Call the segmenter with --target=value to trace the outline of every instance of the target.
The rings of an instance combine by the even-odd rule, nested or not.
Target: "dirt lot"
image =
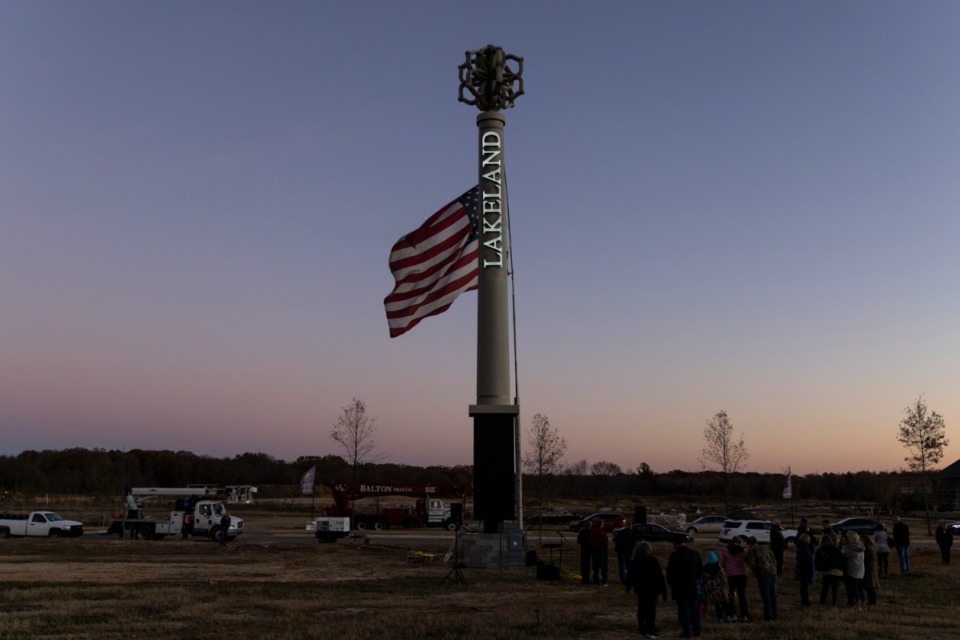
[[[334,545],[314,543],[303,530],[303,516],[251,515],[249,527],[270,534],[262,540],[238,540],[225,547],[203,541],[124,541],[92,535],[79,539],[0,539],[0,639],[54,637],[64,640],[145,637],[192,638],[478,638],[635,638],[635,600],[615,582],[615,561],[611,561],[611,588],[582,586],[574,573],[576,553],[566,552],[563,561],[565,580],[558,585],[537,579],[533,569],[463,570],[466,585],[449,580],[451,567],[439,561],[411,563],[411,552],[443,554],[449,546],[449,535],[437,534],[436,543],[418,546],[341,541]],[[781,621],[773,625],[760,622],[725,625],[706,623],[704,636],[728,639],[754,638],[813,639],[877,638],[937,640],[960,637],[960,616],[957,612],[960,584],[956,568],[940,566],[936,550],[918,547],[914,555],[914,576],[891,576],[881,585],[879,606],[867,612],[827,608],[801,611],[790,555],[780,585]],[[659,624],[666,636],[677,635],[676,608],[669,602],[660,605]],[[702,555],[718,546],[711,535],[693,545]],[[671,547],[657,544],[655,551],[665,565]],[[748,591],[755,612],[760,610],[754,583]]]

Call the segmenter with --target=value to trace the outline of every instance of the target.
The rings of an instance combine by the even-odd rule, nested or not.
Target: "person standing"
[[[637,540],[636,533],[631,527],[627,526],[620,529],[614,534],[614,545],[618,560],[618,568],[620,583],[626,585],[626,576],[628,572],[628,566],[632,558]]]
[[[702,582],[705,605],[713,605],[718,623],[724,623],[726,619],[726,613],[730,597],[727,577],[719,561],[719,556],[715,552],[711,551],[706,554],[706,563],[703,567]]]
[[[909,526],[898,517],[895,517],[892,532],[893,542],[897,552],[900,564],[900,572],[907,575],[910,571],[909,551],[910,539]]]
[[[577,543],[580,548],[580,562],[581,580],[582,584],[590,584],[591,553],[590,540],[590,527],[586,525],[580,527],[577,537]]]
[[[863,586],[866,597],[866,605],[877,605],[877,591],[879,587],[878,565],[875,542],[872,535],[864,535],[861,539],[865,547],[864,554],[864,571]]]
[[[774,621],[778,620],[776,562],[770,549],[758,544],[755,537],[751,536],[748,539],[748,561],[751,571],[757,580],[763,606],[764,621]]]
[[[888,533],[885,525],[881,524],[879,529],[874,533],[877,561],[878,576],[889,575],[889,567],[888,563],[890,550]]]
[[[836,607],[838,603],[838,594],[839,584],[842,578],[845,561],[842,554],[836,545],[832,536],[824,535],[821,539],[821,543],[815,554],[815,569],[823,573],[823,579],[820,597],[820,604],[825,606],[828,592],[832,594],[832,606]]]
[[[220,519],[220,545],[225,546],[227,542],[231,520],[228,512],[224,511],[224,512]]]
[[[598,519],[594,521],[589,533],[591,554],[593,563],[593,582],[595,586],[608,586],[608,563],[609,537],[601,521]]]
[[[662,597],[665,602],[667,595],[666,585],[660,563],[652,553],[650,542],[640,541],[636,546],[636,554],[627,568],[625,587],[628,594],[632,588],[636,594],[638,606],[637,614],[639,634],[647,638],[659,638],[656,634],[656,610],[658,598]]]
[[[935,535],[936,542],[940,550],[941,556],[941,565],[950,565],[950,552],[953,541],[953,533],[947,525],[945,521],[941,520],[938,525]]]
[[[777,576],[782,575],[784,555],[786,544],[779,521],[775,521],[770,531],[770,548],[776,561],[777,567]]]
[[[748,606],[746,596],[746,590],[748,570],[748,555],[743,546],[743,539],[736,535],[729,544],[721,550],[720,559],[720,564],[726,574],[728,582],[730,597],[727,607],[727,622],[734,622],[737,618],[737,612],[733,600],[736,593],[739,607],[739,619],[744,622],[749,620]]]
[[[864,556],[865,546],[855,531],[848,531],[841,538],[841,551],[846,561],[844,575],[847,592],[847,605],[860,609],[864,607],[863,577],[865,573]]]
[[[807,534],[801,534],[796,541],[796,559],[794,573],[794,578],[800,582],[800,589],[801,607],[810,607],[809,594],[809,585],[814,582],[815,572],[814,556],[810,542],[810,536]]]
[[[667,581],[670,585],[673,599],[677,603],[678,618],[682,631],[682,636],[686,638],[701,635],[701,621],[698,604],[698,581],[702,573],[702,563],[699,553],[688,547],[685,542],[675,541],[674,550],[668,559],[667,572]]]
[[[828,536],[834,539],[835,533],[827,518],[822,519],[821,536]]]

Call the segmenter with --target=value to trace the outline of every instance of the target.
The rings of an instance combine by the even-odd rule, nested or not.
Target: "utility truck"
[[[382,530],[391,527],[442,527],[453,532],[463,524],[465,499],[470,493],[469,485],[333,483],[329,486],[335,503],[324,510],[324,516],[347,518],[356,529]],[[448,504],[441,498],[449,498],[459,501]],[[389,504],[381,498],[395,498]]]
[[[125,496],[126,510],[122,517],[115,517],[106,534],[115,534],[123,538],[157,540],[172,535],[180,535],[185,539],[191,536],[218,540],[221,535],[221,521],[227,510],[222,501],[210,498],[230,494],[225,488],[202,485],[182,488],[159,488],[153,487],[128,489]],[[154,497],[171,497],[175,499],[173,510],[163,518],[146,516],[143,512],[144,501]],[[226,539],[231,540],[243,532],[243,520],[234,516],[228,516],[230,521]]]
[[[47,511],[37,511],[27,514],[0,514],[0,538],[36,536],[37,537],[78,537],[83,535],[83,526],[81,522],[65,519],[53,512]]]

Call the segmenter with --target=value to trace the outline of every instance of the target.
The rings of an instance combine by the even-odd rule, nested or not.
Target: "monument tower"
[[[516,516],[515,485],[519,471],[517,459],[519,406],[510,393],[510,361],[508,271],[507,193],[504,159],[504,109],[513,107],[515,99],[523,94],[522,58],[505,53],[501,47],[489,45],[482,50],[466,51],[466,60],[459,68],[459,101],[478,107],[479,223],[477,358],[477,401],[468,410],[474,421],[474,516],[483,522],[483,533],[498,533],[504,520],[513,520]]]

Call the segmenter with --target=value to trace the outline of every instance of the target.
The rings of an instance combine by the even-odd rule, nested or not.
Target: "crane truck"
[[[333,483],[329,486],[335,503],[324,510],[325,521],[329,523],[329,518],[348,518],[354,528],[380,530],[392,527],[442,527],[450,531],[458,530],[463,521],[465,500],[470,493],[469,485]],[[385,497],[406,498],[403,504],[383,505],[379,499]],[[356,506],[356,501],[368,498],[379,498],[372,504]],[[322,523],[316,523],[317,538],[320,538]],[[441,498],[450,498],[460,501],[448,504]]]
[[[221,519],[227,510],[222,501],[211,499],[224,494],[231,495],[227,489],[203,485],[183,488],[161,488],[153,487],[128,489],[125,496],[126,512],[112,521],[106,533],[126,538],[149,540],[158,540],[170,535],[205,537],[211,540],[219,540],[221,529]],[[154,497],[175,497],[174,509],[164,518],[144,516],[143,505],[145,500]],[[243,532],[243,520],[231,515],[226,539],[231,540]]]

